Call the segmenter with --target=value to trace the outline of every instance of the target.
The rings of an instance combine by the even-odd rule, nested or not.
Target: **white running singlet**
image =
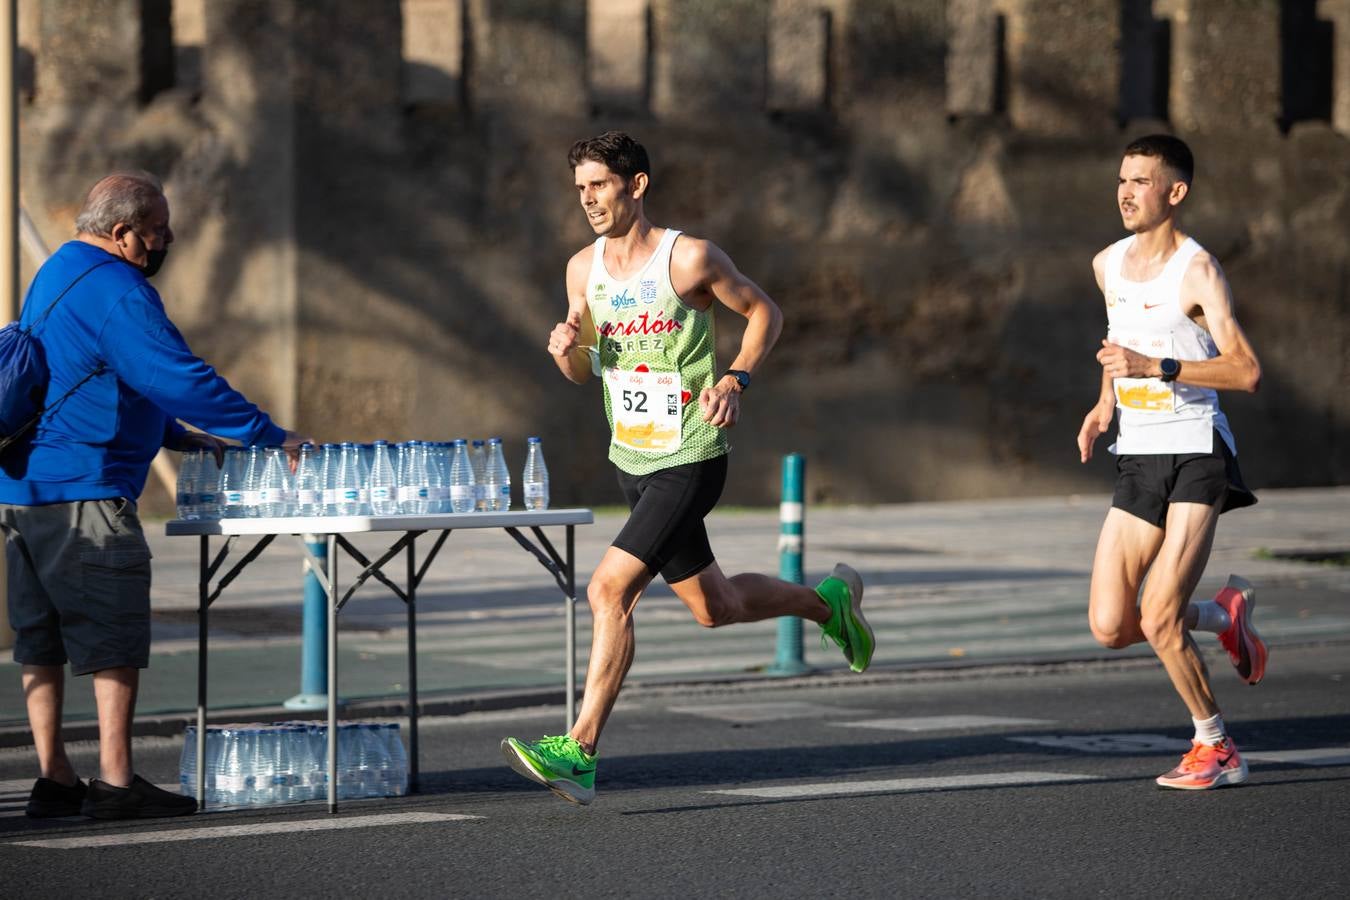
[[[1153,358],[1172,358],[1182,362],[1181,379],[1185,379],[1185,362],[1215,358],[1219,352],[1210,334],[1188,317],[1182,304],[1181,283],[1191,261],[1203,248],[1189,236],[1170,258],[1158,276],[1144,283],[1124,279],[1122,269],[1127,250],[1137,238],[1132,234],[1109,247],[1105,268],[1105,296],[1108,318],[1108,340]],[[1208,453],[1214,450],[1213,433],[1217,430],[1235,458],[1238,453],[1225,415],[1219,408],[1217,391],[1176,382],[1166,383],[1159,378],[1115,378],[1113,387],[1119,412],[1117,441],[1109,450],[1118,454],[1171,454]]]

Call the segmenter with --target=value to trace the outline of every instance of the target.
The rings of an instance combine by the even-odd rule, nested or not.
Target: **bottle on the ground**
[[[489,438],[484,479],[486,488],[487,510],[491,512],[503,512],[510,510],[511,500],[511,483],[509,471],[505,460],[500,437]]]
[[[527,440],[527,455],[522,474],[522,490],[525,510],[547,510],[549,505],[549,476],[544,456],[540,437],[531,436]]]
[[[390,455],[388,443],[382,439],[374,442],[374,457],[370,475],[370,498],[372,513],[377,516],[390,516],[400,513],[399,494],[399,485]]]

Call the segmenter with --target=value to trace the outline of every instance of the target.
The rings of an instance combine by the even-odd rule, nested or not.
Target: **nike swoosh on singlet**
[[[1146,310],[1157,308],[1166,305],[1163,303],[1153,304],[1149,304],[1145,303],[1142,307]]]

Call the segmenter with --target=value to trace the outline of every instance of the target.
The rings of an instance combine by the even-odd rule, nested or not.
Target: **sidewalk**
[[[1085,623],[1087,583],[1097,533],[1110,498],[1095,496],[807,509],[806,578],[812,584],[840,559],[863,573],[870,620],[877,632],[878,649],[870,675],[926,669],[1149,656],[1146,646],[1115,654],[1095,644]],[[494,531],[452,533],[418,592],[418,685],[424,714],[562,702],[563,696],[563,604],[552,578],[506,534]],[[1210,594],[1238,571],[1258,586],[1260,630],[1273,647],[1276,667],[1280,644],[1350,641],[1350,567],[1282,558],[1282,554],[1350,553],[1350,488],[1262,491],[1259,505],[1224,517],[1199,593]],[[212,722],[321,717],[284,709],[281,703],[301,690],[301,552],[292,539],[278,538],[211,606],[208,704]],[[154,561],[154,641],[138,704],[137,734],[178,734],[195,715],[197,675],[197,539],[164,537],[162,522],[147,522]],[[637,609],[638,652],[630,684],[763,679],[775,656],[777,623],[767,622],[710,631],[699,627],[659,579]],[[339,670],[347,717],[404,714],[407,673],[405,607],[373,580],[361,588],[339,617]],[[777,511],[715,513],[708,525],[723,570],[777,573]],[[577,530],[578,592],[578,681],[583,678],[591,627],[584,582],[624,518],[609,511]],[[18,666],[7,658],[0,666],[0,747],[29,743]],[[94,737],[94,708],[88,679],[72,679],[67,686],[67,737]],[[841,674],[846,667],[835,649],[821,650],[817,628],[805,624],[805,661],[819,673]],[[389,545],[392,537],[364,534],[354,541],[368,556]],[[230,554],[232,563],[252,544],[248,537]],[[563,529],[548,529],[549,538],[561,546]],[[353,575],[355,563],[342,559],[344,578]]]

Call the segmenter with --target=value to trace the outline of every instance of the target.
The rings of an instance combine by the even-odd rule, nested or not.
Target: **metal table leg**
[[[338,560],[336,534],[328,534],[327,538],[328,546],[327,558],[328,594],[327,612],[328,626],[327,641],[328,645],[327,674],[328,706],[327,783],[327,797],[330,814],[337,812],[337,751],[338,743],[337,720],[338,687],[337,680],[337,614],[338,592],[337,570]]]
[[[196,793],[199,809],[205,809],[206,805],[204,789],[205,781],[206,709],[207,683],[207,646],[209,595],[209,535],[202,534],[200,542],[199,585],[199,634],[196,767]]]
[[[415,617],[417,577],[415,561],[415,537],[407,545],[407,583],[406,593],[409,684],[409,770],[408,791],[415,794],[418,790],[419,758],[418,718],[419,708],[417,681],[416,638],[416,624]]]

